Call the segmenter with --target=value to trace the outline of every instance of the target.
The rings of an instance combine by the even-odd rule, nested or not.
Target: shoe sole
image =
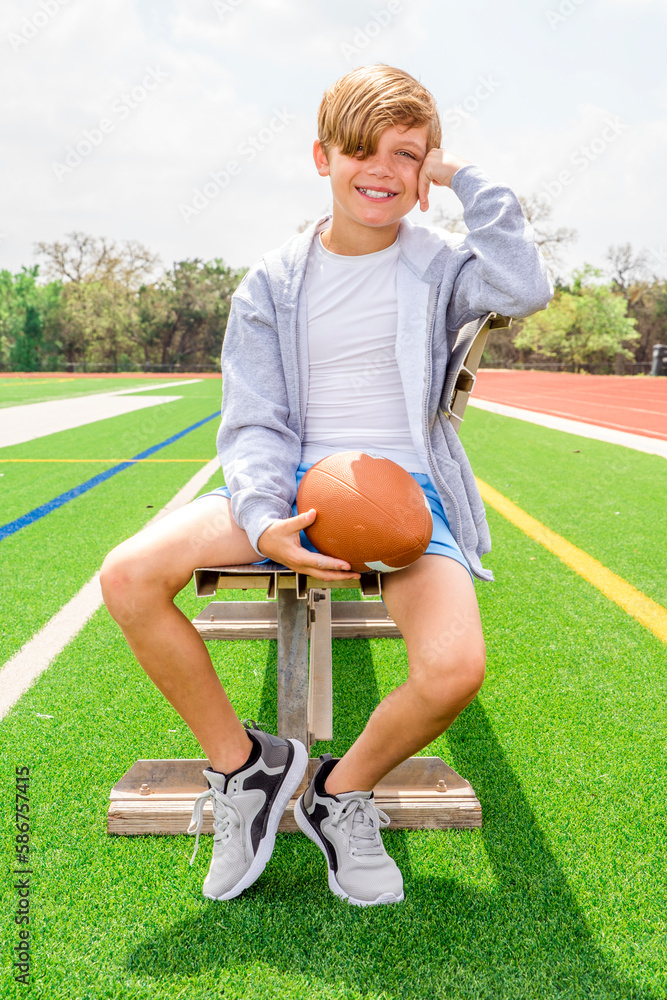
[[[296,739],[288,739],[294,749],[294,757],[277,795],[270,812],[266,834],[259,844],[254,860],[245,875],[232,889],[221,895],[217,896],[203,892],[205,898],[218,901],[232,899],[239,895],[259,878],[271,857],[275,844],[275,838],[281,818],[293,794],[301,782],[306,771],[308,760],[308,753],[304,745]]]
[[[404,901],[404,892],[397,896],[392,892],[383,893],[374,900],[360,900],[347,893],[337,881],[335,874],[329,866],[329,859],[324,845],[319,835],[310,822],[302,807],[301,799],[300,797],[295,806],[294,817],[297,824],[301,830],[323,853],[327,862],[328,874],[328,884],[331,891],[339,897],[346,900],[350,904],[357,906],[382,905]]]

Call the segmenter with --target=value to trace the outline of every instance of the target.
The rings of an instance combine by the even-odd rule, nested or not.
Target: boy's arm
[[[222,405],[222,420],[217,439],[218,452],[231,496],[232,513],[236,523],[246,531],[251,544],[256,550],[259,537],[272,522],[291,517],[301,448],[299,435],[289,427],[289,408],[282,361],[275,324],[258,309],[250,299],[237,291],[233,297],[222,353],[223,394]]]
[[[300,531],[313,523],[315,511],[292,517],[292,505],[296,492],[296,472],[301,458],[301,439],[296,427],[299,416],[290,411],[285,375],[271,295],[268,289],[266,274],[259,267],[248,274],[233,296],[222,353],[223,390],[222,419],[217,441],[219,455],[231,497],[232,514],[236,523],[245,530],[251,545],[260,555],[285,564],[296,571],[327,581],[359,578],[359,574],[350,570],[349,563],[305,549],[300,544]],[[266,551],[259,548],[260,538]]]
[[[433,148],[426,157],[420,175],[419,194],[422,210],[428,207],[428,185],[449,186],[463,203],[464,221],[470,231],[456,248],[458,273],[455,277],[447,313],[448,329],[459,329],[467,322],[490,311],[517,318],[525,317],[546,307],[555,292],[543,258],[535,244],[532,228],[526,220],[517,197],[507,186],[495,183],[477,166],[444,150]]]

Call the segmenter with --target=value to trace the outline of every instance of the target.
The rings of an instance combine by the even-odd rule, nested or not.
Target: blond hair
[[[380,135],[388,127],[427,127],[427,150],[440,147],[442,135],[437,107],[432,94],[408,73],[384,64],[356,68],[338,80],[325,92],[318,111],[318,137],[326,155],[332,147],[337,147],[344,156],[358,155],[363,159],[375,153]]]

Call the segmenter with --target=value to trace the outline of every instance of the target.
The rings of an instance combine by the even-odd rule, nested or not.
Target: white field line
[[[168,382],[155,385],[143,386],[136,388],[129,388],[108,393],[108,395],[117,396],[143,392],[149,392],[160,389],[169,388],[197,383],[202,381],[202,379],[195,378],[191,379]]]
[[[501,415],[511,417],[553,429],[589,438],[623,446],[643,452],[667,458],[667,441],[574,420],[542,413],[472,397],[468,400],[468,405]]]
[[[153,395],[121,397],[116,393],[101,393],[4,408],[0,410],[0,448],[20,444],[59,432],[85,426],[92,423],[181,399],[180,395]]]
[[[4,717],[11,708],[81,629],[103,602],[99,582],[99,572],[96,572],[74,597],[31,639],[0,669],[0,720]],[[147,523],[152,523],[192,500],[220,467],[217,456],[199,470],[166,505]]]

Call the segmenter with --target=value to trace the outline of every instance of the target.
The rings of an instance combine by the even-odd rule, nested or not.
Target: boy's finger
[[[430,180],[425,171],[420,174],[418,182],[418,196],[421,210],[424,211],[428,209],[428,195],[430,184]]]
[[[313,567],[305,564],[301,571],[310,576],[324,580],[332,580],[359,579],[360,574],[345,568],[339,567]]]
[[[295,515],[283,522],[285,526],[285,532],[290,535],[298,534],[302,530],[304,526],[309,526],[314,520],[317,513],[316,509],[313,508],[300,514]]]
[[[343,572],[351,572],[350,564],[342,560],[337,559],[319,554],[309,554],[308,558],[303,559],[304,564],[309,567],[324,571]]]
[[[307,575],[315,579],[318,579],[327,582],[333,582],[354,579],[359,579],[359,574],[339,572],[321,571],[323,570],[311,571],[309,569]]]

